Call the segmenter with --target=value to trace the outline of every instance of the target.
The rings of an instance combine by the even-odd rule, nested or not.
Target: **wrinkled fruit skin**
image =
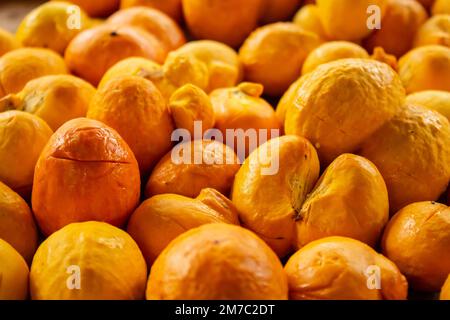
[[[41,230],[45,235],[49,235],[57,230],[70,223],[92,220],[107,222],[117,226],[122,226],[138,204],[140,192],[140,176],[137,161],[129,147],[117,132],[98,121],[82,118],[78,118],[68,122],[55,132],[43,150],[36,166],[32,196],[32,207]]]
[[[265,243],[251,232],[243,228],[226,224],[208,224],[189,231],[172,241],[155,262],[150,273],[147,289],[147,299],[152,300],[166,299],[181,300],[201,299],[210,300],[259,300],[269,300],[273,299],[284,300],[288,298],[288,290],[286,277],[281,264],[277,257]]]

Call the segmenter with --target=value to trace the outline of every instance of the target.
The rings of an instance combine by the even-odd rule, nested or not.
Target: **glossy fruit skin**
[[[322,42],[317,35],[311,32],[305,30],[293,23],[281,22],[264,26],[257,29],[246,39],[239,52],[239,58],[243,66],[244,70],[245,79],[250,82],[261,83],[264,87],[265,93],[271,96],[281,96],[289,86],[300,76],[303,63],[309,53]]]
[[[137,6],[144,6],[156,9],[161,11],[172,17],[174,20],[178,21],[182,20],[182,11],[181,0],[163,0],[165,1],[157,0],[121,0],[121,9]]]
[[[0,58],[0,98],[7,94],[20,92],[23,88],[30,80],[47,75],[62,74],[68,74],[67,69],[63,59],[56,53],[49,49],[35,48],[22,48],[8,52]]]
[[[450,300],[450,273],[449,276],[443,286],[440,293],[440,300]]]
[[[51,138],[42,152],[36,166],[32,196],[32,208],[40,228],[45,235],[49,235],[70,223],[93,220],[107,222],[117,226],[122,226],[138,204],[140,192],[140,176],[137,161],[129,147],[116,131],[100,122],[84,118],[78,118],[69,121],[59,128]]]
[[[285,134],[294,134],[302,136],[310,140],[317,149],[322,164],[328,164],[341,154],[348,152],[355,152],[364,141],[404,106],[405,94],[404,89],[397,75],[388,65],[375,61],[363,59],[343,59],[322,65],[304,76],[292,97],[287,108],[285,123]]]
[[[407,96],[406,101],[409,104],[422,106],[432,110],[434,110],[444,115],[450,122],[450,92],[445,91],[433,90],[427,90],[423,91],[417,92]]]
[[[6,53],[13,50],[20,48],[20,44],[17,40],[14,35],[7,31],[1,28],[0,29],[0,57]]]
[[[132,215],[128,224],[127,231],[137,243],[141,249],[148,265],[152,265],[155,260],[171,241],[183,233],[189,230],[208,223],[227,223],[239,225],[238,214],[231,201],[214,189],[206,188],[195,199],[173,194],[163,194],[154,196],[144,201],[135,211]]]
[[[147,299],[152,300],[175,299],[236,300],[270,300],[274,299],[283,300],[287,299],[288,291],[286,277],[281,264],[277,257],[265,243],[253,233],[241,227],[221,223],[219,224],[208,224],[191,230],[175,238],[156,260],[151,270],[147,288]]]
[[[118,27],[111,25],[102,25],[84,31],[79,34],[71,41],[65,53],[65,60],[68,67],[72,73],[86,80],[96,86],[99,82],[106,71],[116,63],[128,57],[137,56],[147,58],[153,60],[158,63],[162,63],[166,57],[167,53],[164,47],[158,39],[152,35],[139,28],[128,26]]]
[[[28,296],[28,289],[29,269],[27,264],[21,255],[9,244],[0,238],[0,274],[2,275],[0,285],[0,300],[26,300]]]
[[[408,279],[409,284],[414,290],[425,291],[439,291],[443,285],[450,271],[450,253],[448,249],[450,245],[450,208],[445,205],[434,202],[419,202],[408,205],[395,214],[386,227],[383,237],[382,243],[383,253],[397,265],[402,272]]]
[[[358,45],[350,42],[344,41],[330,41],[332,42],[327,42],[314,49],[307,57],[303,65],[302,70],[302,75],[312,71],[320,65],[341,59],[352,58],[369,59],[369,55],[365,49]]]
[[[389,218],[389,203],[387,189],[382,176],[373,163],[362,157],[350,154],[343,154],[334,160],[327,168],[314,188],[308,195],[300,210],[297,214],[296,224],[297,236],[297,247],[300,248],[312,241],[329,236],[343,236],[353,238],[375,247],[386,223]]]
[[[225,195],[228,194],[233,183],[234,177],[240,166],[237,156],[232,149],[218,141],[206,140],[202,140],[189,141],[183,142],[175,147],[162,158],[154,169],[146,185],[145,194],[148,197],[159,194],[172,193],[181,195],[192,198],[197,197],[203,188],[213,188]]]
[[[81,79],[71,75],[51,75],[34,79],[28,82],[23,89],[23,90],[16,94],[12,94],[0,100],[0,110],[9,109],[15,109],[28,112],[38,116],[44,120],[49,125],[52,130],[56,130],[64,123],[72,119],[85,116],[90,102],[96,91],[92,85]]]
[[[119,7],[120,0],[94,0],[96,1],[88,0],[70,0],[70,2],[77,5],[85,11],[89,16],[94,17],[105,17],[116,11]],[[55,1],[61,1],[59,0],[52,0]],[[65,1],[67,0],[62,0]]]
[[[187,27],[192,35],[198,39],[209,39],[221,42],[233,47],[238,47],[244,40],[257,26],[264,0],[248,0],[244,1],[236,0],[230,0],[226,1],[218,0],[182,0],[183,11]]]
[[[288,278],[290,299],[295,300],[406,300],[408,283],[395,264],[362,242],[347,237],[327,237],[310,243],[292,255],[285,267]],[[380,289],[372,289],[368,286],[370,279],[369,267],[379,267],[380,283]]]
[[[81,223],[73,223],[66,226],[49,237],[40,245],[33,260],[30,275],[30,283],[31,299],[36,300],[135,300],[144,298],[147,269],[144,258],[137,245],[127,233],[106,223],[90,221]],[[80,289],[70,288],[71,275],[77,275],[70,267],[79,267]]]
[[[12,110],[0,113],[0,134],[2,141],[0,148],[0,180],[16,192],[20,194],[24,197],[28,197],[31,191],[31,187],[33,183],[33,177],[35,166],[41,152],[53,133],[49,126],[40,118],[25,112]]]
[[[293,19],[293,22],[301,27],[306,30],[314,33],[318,35],[320,39],[325,40],[327,36],[323,27],[317,5],[313,4],[305,4],[296,14]]]
[[[450,13],[446,14],[442,14],[438,15],[432,17],[423,24],[416,34],[414,42],[415,47],[430,45],[440,45],[450,47]]]
[[[400,57],[410,50],[413,46],[414,38],[421,25],[427,20],[428,16],[427,11],[420,4],[415,1],[405,0],[388,0],[385,13],[381,22],[381,29],[374,31],[368,38],[364,40],[364,44],[368,51],[371,52],[378,46],[382,47],[388,53]]]
[[[251,130],[255,133],[257,138],[253,145],[247,140],[244,141],[235,136],[233,139],[225,139],[226,144],[234,149],[242,161],[257,147],[266,141],[277,136],[281,135],[280,129],[281,126],[271,105],[261,97],[263,90],[262,85],[254,83],[243,82],[236,87],[213,90],[210,95],[215,115],[215,123],[214,127],[220,130],[225,138],[226,136],[227,128],[235,131],[240,130]]]
[[[231,198],[239,213],[239,217],[242,225],[254,232],[265,241],[280,257],[284,257],[294,248],[296,241],[295,222],[296,216],[308,194],[312,189],[319,175],[319,162],[316,151],[305,138],[289,135],[270,140],[251,153],[241,167],[236,175],[232,191]]]
[[[285,21],[290,19],[298,9],[302,1],[300,0],[265,0],[265,2],[263,5],[263,10],[264,14],[262,19],[263,23],[270,23],[278,21]]]
[[[9,243],[16,251],[20,253],[25,260],[30,263],[37,247],[38,237],[37,230],[32,213],[27,203],[16,193],[6,185],[0,181],[0,238]]]
[[[448,81],[450,73],[450,48],[438,45],[430,45],[416,48],[410,51],[399,60],[399,68],[398,73],[408,94],[419,91],[430,90],[437,90],[450,91],[450,82]]]
[[[174,20],[162,12],[158,11],[158,10],[146,7],[133,7],[131,8],[121,10],[110,16],[106,22],[115,25],[128,25],[142,28],[153,35],[165,45],[167,51],[171,51],[177,49],[186,42],[183,32]]]
[[[39,47],[51,49],[60,54],[64,54],[65,49],[74,37],[83,30],[90,27],[90,19],[84,11],[80,10],[79,15],[79,26],[69,27],[69,20],[72,4],[68,2],[47,2],[36,8],[27,14],[19,26],[16,32],[16,37],[23,46],[30,47]]]
[[[137,76],[124,76],[113,79],[102,87],[92,99],[87,115],[88,118],[100,121],[116,130],[129,146],[137,159],[142,176],[147,176],[156,164],[172,147],[171,135],[174,128],[166,102],[157,88],[149,81]]]
[[[449,121],[437,112],[419,106],[407,105],[404,109],[366,140],[361,147],[359,154],[372,161],[381,173],[386,183],[388,189],[391,213],[394,213],[410,203],[428,200],[437,200],[446,189],[450,178],[450,146],[448,142],[450,138],[450,128]]]

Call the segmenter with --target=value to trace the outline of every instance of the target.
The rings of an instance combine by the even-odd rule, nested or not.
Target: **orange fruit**
[[[157,195],[146,200],[138,207],[132,215],[128,224],[127,231],[139,245],[149,266],[152,265],[155,260],[171,241],[186,231],[204,224],[213,223],[227,223],[239,225],[237,212],[230,200],[214,189],[207,188],[202,190],[197,198],[191,198],[173,194],[165,194]]]
[[[444,285],[441,290],[440,295],[440,300],[450,300],[450,273],[449,276],[444,284]]]
[[[406,101],[409,104],[421,106],[425,107],[429,109],[434,110],[440,113],[446,117],[450,122],[450,92],[446,91],[430,90],[422,91],[411,94],[407,96]]]
[[[402,111],[384,125],[362,144],[359,153],[374,163],[380,171],[387,185],[391,212],[395,212],[407,205],[414,202],[429,200],[437,200],[442,193],[446,190],[450,177],[450,125],[448,120],[437,112],[419,106],[407,105]]]
[[[373,52],[370,58],[375,60],[381,62],[388,64],[393,70],[398,71],[398,62],[397,58],[393,55],[389,54],[386,53],[382,47],[376,47]]]
[[[446,0],[436,0],[433,5],[432,10],[433,15],[444,14],[450,14],[450,3]]]
[[[159,194],[170,193],[177,194],[193,198],[198,196],[203,188],[213,188],[225,195],[227,195],[233,183],[234,177],[240,165],[237,157],[233,150],[220,142],[211,140],[183,141],[176,146],[162,158],[154,169],[147,183],[145,191],[146,197]]]
[[[0,113],[0,135],[2,141],[0,145],[0,180],[16,192],[27,198],[29,196],[33,182],[33,176],[37,160],[42,150],[53,133],[49,126],[40,118],[34,115],[25,112],[12,110]]]
[[[88,0],[67,0],[72,3],[82,8],[89,16],[94,17],[105,17],[116,11],[119,7],[120,0],[94,0],[96,1]],[[60,0],[52,0],[55,1],[62,1]]]
[[[263,23],[271,23],[273,22],[289,20],[294,14],[299,7],[302,1],[300,0],[265,0],[262,5],[264,14],[262,19]]]
[[[138,204],[140,191],[140,178],[138,164],[132,152],[126,143],[115,130],[98,121],[84,118],[77,118],[66,123],[55,132],[42,152],[36,166],[32,196],[32,208],[42,232],[46,235],[50,234],[70,223],[91,220],[104,221],[119,226],[123,225]]]
[[[29,270],[25,261],[19,253],[9,244],[0,238],[0,272],[1,276],[0,289],[0,300],[25,300],[28,296],[28,288]]]
[[[169,114],[169,110],[163,97],[159,91],[151,82],[139,77],[133,76],[123,76],[112,80],[104,85],[96,94],[93,98],[86,117],[100,121],[116,130],[130,147],[136,157],[142,176],[148,175],[154,166],[171,148],[172,144],[171,139],[171,135],[174,128]]]
[[[69,45],[65,53],[65,60],[69,69],[76,75],[88,81],[94,85],[98,84],[105,72],[117,62],[131,56],[141,56],[155,61],[159,63],[163,62],[167,53],[160,41],[154,36],[139,28],[128,26],[118,27],[111,25],[103,25],[83,31],[74,38]]]
[[[58,129],[64,123],[72,119],[85,116],[90,102],[96,91],[92,85],[82,79],[69,75],[52,75],[42,77],[29,81],[19,93],[9,95],[0,100],[0,110],[15,109],[25,111],[36,115],[43,119],[54,130]]]
[[[158,0],[121,0],[121,9],[137,6],[145,6],[157,9],[165,13],[174,19],[174,20],[179,21],[182,19],[182,11],[181,0],[162,0],[164,1]]]
[[[227,145],[234,149],[242,161],[257,147],[266,141],[276,136],[281,135],[280,130],[280,124],[273,109],[270,104],[261,98],[263,91],[263,86],[259,84],[243,82],[236,87],[220,89],[216,89],[210,94],[215,116],[215,127],[221,131]],[[234,134],[230,137],[227,136],[227,130],[233,130]]]
[[[168,299],[173,300],[190,300],[194,299],[207,300],[264,300],[275,299],[280,300],[287,299],[288,291],[286,277],[281,264],[277,257],[264,242],[251,232],[241,227],[221,223],[219,224],[207,224],[184,233],[171,242],[154,263],[150,273],[147,289],[147,299],[152,300]]]
[[[419,91],[430,90],[437,90],[450,91],[450,83],[448,80],[450,76],[450,48],[438,45],[430,45],[416,48],[410,51],[399,60],[399,68],[398,72],[403,84],[406,89],[407,93],[411,93]]]
[[[145,261],[137,245],[127,233],[106,223],[90,221],[81,223],[72,223],[51,235],[40,245],[33,260],[30,275],[30,283],[31,299],[36,300],[135,300],[144,298],[147,270]]]
[[[439,291],[443,285],[450,271],[450,253],[448,249],[450,245],[450,208],[445,205],[434,202],[419,202],[408,205],[395,214],[388,224],[385,230],[382,243],[383,253],[397,265],[401,271],[407,278],[412,289],[422,291]]]
[[[414,38],[421,25],[427,20],[428,16],[427,12],[418,2],[409,0],[387,0],[386,11],[381,22],[381,29],[374,31],[368,38],[364,40],[365,47],[370,51],[379,46],[383,48],[385,51],[398,57],[402,56],[413,47]]]
[[[319,11],[317,5],[313,4],[306,4],[297,12],[293,19],[293,22],[305,30],[312,32],[318,35],[322,39],[326,39],[327,37],[322,23],[320,18]]]
[[[252,82],[261,83],[264,87],[265,93],[272,96],[281,96],[296,79],[300,76],[302,66],[308,54],[321,43],[317,34],[304,30],[300,27],[292,23],[285,22],[266,25],[255,30],[245,41],[239,52],[239,58],[243,65],[246,80]]]
[[[6,53],[13,50],[20,48],[20,44],[15,37],[15,36],[6,30],[0,28],[0,57]]]
[[[290,299],[295,300],[404,300],[407,296],[408,283],[394,263],[365,244],[354,239],[343,237],[327,237],[310,243],[298,251],[290,258],[285,267],[288,278]]]
[[[415,47],[430,45],[440,45],[450,47],[450,13],[448,14],[440,14],[432,17],[427,21],[423,24],[417,32],[415,38]]]
[[[270,140],[251,153],[236,174],[232,191],[231,198],[238,211],[241,224],[254,232],[266,242],[280,257],[284,257],[295,247],[296,241],[295,218],[308,194],[312,189],[319,175],[319,162],[316,151],[306,139],[296,136],[288,135]]]
[[[7,94],[20,92],[28,81],[47,75],[62,74],[68,73],[63,59],[56,53],[49,49],[35,48],[21,48],[9,52],[0,57],[0,98]]]
[[[155,9],[144,7],[134,7],[121,10],[112,15],[106,22],[114,25],[121,26],[128,25],[142,28],[153,35],[166,46],[167,51],[175,50],[186,42],[183,32],[173,19],[162,12]]]
[[[284,100],[286,110],[285,129],[286,134],[293,134],[302,136],[310,140],[317,149],[322,164],[328,164],[342,153],[355,152],[364,141],[404,106],[405,96],[404,89],[398,76],[387,64],[365,59],[342,59],[320,66],[303,77],[295,87],[286,94],[290,97],[290,101]]]
[[[264,0],[248,0],[244,1],[236,0],[230,0],[226,1],[218,0],[182,0],[183,11],[187,27],[192,35],[198,39],[209,39],[218,41],[226,44],[232,47],[238,47],[257,25],[260,18],[262,5],[264,4]]]

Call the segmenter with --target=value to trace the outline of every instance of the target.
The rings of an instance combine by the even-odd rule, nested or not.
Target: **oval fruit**
[[[28,288],[29,270],[27,264],[20,254],[9,244],[0,238],[0,272],[1,276],[0,287],[0,300],[26,300],[28,296]]]

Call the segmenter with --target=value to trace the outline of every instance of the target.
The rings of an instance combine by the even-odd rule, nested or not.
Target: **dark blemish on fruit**
[[[115,37],[119,35],[118,34],[117,31],[112,31],[110,34],[111,37]]]

